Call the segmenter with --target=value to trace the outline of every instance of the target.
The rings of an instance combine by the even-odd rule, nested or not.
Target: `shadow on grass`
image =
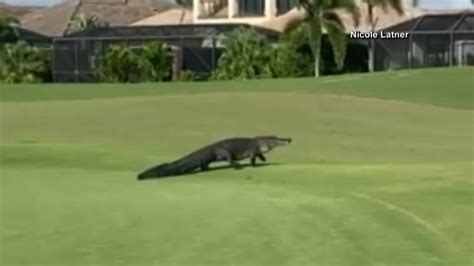
[[[229,165],[223,165],[210,168],[204,171],[198,169],[188,173],[170,176],[149,178],[141,180],[140,181],[154,180],[161,179],[165,179],[178,177],[182,177],[203,173],[221,170],[232,169],[236,170],[237,171],[242,170],[246,168],[257,168],[270,166],[277,165],[281,165],[281,163],[268,163],[258,164],[254,166],[253,166],[249,163],[245,163],[247,164],[241,164],[236,168],[233,167]]]

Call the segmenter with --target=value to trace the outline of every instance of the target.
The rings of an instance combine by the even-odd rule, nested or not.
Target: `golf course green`
[[[443,68],[296,79],[213,82],[128,84],[58,84],[0,85],[0,266],[90,266],[95,265],[158,266],[281,266],[347,266],[434,266],[438,265],[463,266],[474,265],[474,68]],[[275,149],[267,155],[267,165],[240,169],[224,168],[177,177],[137,181],[136,175],[145,168],[177,158],[202,146],[223,138],[255,135],[276,135],[294,139],[290,145]]]

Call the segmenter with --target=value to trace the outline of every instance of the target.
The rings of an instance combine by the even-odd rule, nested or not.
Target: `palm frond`
[[[360,9],[355,0],[332,0],[330,6],[328,6],[328,9],[341,9],[345,11],[349,12],[352,17],[353,20],[356,27],[360,25],[360,20],[361,14]]]
[[[346,36],[344,28],[339,24],[333,20],[323,20],[323,25],[327,32],[333,51],[334,56],[334,60],[338,68],[342,69],[346,53]]]
[[[363,0],[367,6],[372,8],[378,6],[376,7],[381,7],[384,12],[386,12],[389,7],[390,7],[395,10],[398,14],[399,15],[404,15],[403,0]]]
[[[399,15],[403,15],[404,14],[404,10],[403,5],[401,0],[388,0],[389,4]]]
[[[310,17],[314,17],[315,15],[315,11],[316,7],[314,3],[318,4],[318,1],[310,0],[296,0],[296,6],[305,10],[307,16]]]
[[[334,12],[334,10],[330,10],[323,13],[323,19],[327,21],[331,21],[339,25],[340,27],[345,28],[344,24],[341,18],[338,13]]]
[[[386,13],[386,11],[388,7],[388,0],[363,0],[363,1],[367,6],[370,9],[372,9],[376,7],[381,7]],[[370,10],[369,11],[370,13]],[[370,14],[369,15],[370,17]]]
[[[83,13],[80,13],[71,19],[68,23],[66,32],[68,33],[72,33],[85,30],[87,29],[98,28],[108,27],[109,23],[108,22],[97,17],[93,15],[87,15]]]
[[[302,18],[295,18],[289,21],[285,26],[283,30],[283,35],[285,35],[289,34],[294,31],[299,29],[305,24],[308,22],[308,18],[306,17]]]

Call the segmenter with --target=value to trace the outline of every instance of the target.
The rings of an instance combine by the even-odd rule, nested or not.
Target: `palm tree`
[[[335,9],[339,9],[347,11],[351,14],[356,25],[359,25],[360,11],[355,0],[334,0],[330,1],[326,0],[297,0],[296,3],[298,8],[304,8],[306,15],[302,22],[308,31],[310,47],[314,56],[314,73],[315,77],[318,77],[320,73],[319,67],[320,63],[320,57],[323,29],[325,29],[329,38],[330,42],[333,47],[335,61],[338,67],[341,68],[345,57],[346,47],[346,40],[345,27],[340,17],[335,11]]]
[[[86,15],[82,13],[80,13],[72,18],[69,22],[68,25],[66,32],[68,34],[94,28],[107,27],[109,24],[105,21],[93,15]]]
[[[380,7],[386,12],[389,7],[395,10],[399,15],[403,15],[404,12],[403,7],[402,0],[362,0],[367,5],[368,15],[368,21],[371,27],[371,31],[375,31],[377,24],[378,18],[374,18],[374,7]],[[371,73],[374,69],[374,48],[375,44],[374,39],[371,39],[368,47],[369,61],[368,59],[369,66],[369,70]]]

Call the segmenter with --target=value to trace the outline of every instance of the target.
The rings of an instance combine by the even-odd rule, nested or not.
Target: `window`
[[[264,0],[239,0],[238,4],[239,10],[239,16],[263,16],[264,14],[265,5]]]

